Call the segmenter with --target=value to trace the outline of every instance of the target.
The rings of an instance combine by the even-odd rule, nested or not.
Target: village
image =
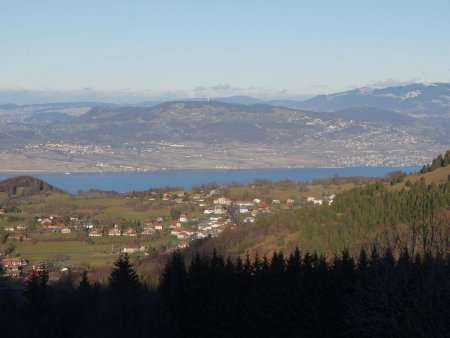
[[[56,212],[46,215],[35,215],[33,220],[27,224],[7,225],[3,229],[5,241],[11,243],[11,249],[17,244],[26,245],[43,239],[56,238],[55,240],[63,242],[67,239],[83,239],[84,243],[89,243],[93,246],[111,244],[108,254],[118,255],[125,254],[140,256],[148,255],[151,250],[167,252],[188,247],[193,241],[218,236],[225,231],[232,231],[237,227],[252,223],[259,217],[266,214],[311,205],[332,204],[335,194],[325,195],[319,198],[310,196],[299,200],[288,198],[284,200],[263,198],[254,198],[246,200],[239,200],[224,196],[221,187],[207,192],[189,193],[182,191],[173,191],[124,194],[120,198],[126,201],[144,199],[149,203],[165,203],[166,208],[158,216],[154,214],[142,220],[132,221],[120,218],[113,222],[107,222],[80,213],[64,215]],[[0,253],[0,257],[4,275],[11,277],[23,278],[30,269],[35,269],[45,263],[41,260],[34,261],[16,250],[12,249],[8,252]],[[62,272],[67,271],[69,266],[73,268],[74,264],[59,262],[53,265]],[[9,215],[8,210],[0,209],[0,219]],[[158,247],[153,242],[164,243]],[[185,212],[186,208],[192,212]]]

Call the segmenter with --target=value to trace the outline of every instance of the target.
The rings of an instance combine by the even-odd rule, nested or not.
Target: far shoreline
[[[362,165],[360,166],[300,166],[292,167],[294,166],[282,167],[250,167],[236,168],[237,167],[222,168],[164,168],[144,170],[128,170],[120,171],[122,170],[100,171],[69,171],[65,170],[57,171],[52,170],[48,171],[44,170],[26,170],[4,171],[0,170],[0,175],[6,175],[39,174],[94,174],[136,174],[140,173],[143,174],[147,173],[183,171],[187,172],[202,171],[241,171],[264,170],[285,170],[308,169],[340,169],[373,168],[389,168],[398,169],[403,168],[422,167],[424,164],[408,164],[404,165],[396,165],[390,166],[386,165],[374,166],[369,165],[367,166]]]

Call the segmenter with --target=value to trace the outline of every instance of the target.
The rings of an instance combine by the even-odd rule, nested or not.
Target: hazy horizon
[[[11,2],[0,4],[0,22],[2,50],[0,54],[0,102],[21,104],[66,101],[105,101],[118,103],[205,97],[218,97],[242,95],[265,99],[304,99],[320,94],[329,94],[366,86],[383,87],[419,82],[450,82],[450,45],[445,43],[450,27],[450,3],[446,1],[344,1],[337,3],[333,1],[196,1],[186,2],[180,0],[124,3],[120,1],[48,1],[31,1]]]

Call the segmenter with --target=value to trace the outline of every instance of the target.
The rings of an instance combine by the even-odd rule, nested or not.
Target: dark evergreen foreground
[[[24,290],[15,290],[8,286],[8,281],[3,280],[0,296],[0,336],[5,337],[381,337],[450,337],[450,257],[410,257],[406,251],[396,260],[389,251],[381,255],[374,249],[369,254],[362,250],[356,263],[347,252],[329,262],[323,257],[307,253],[303,255],[297,249],[286,258],[281,252],[273,254],[271,259],[261,258],[238,260],[225,259],[214,252],[211,256],[195,256],[187,267],[180,252],[175,252],[167,263],[158,289],[151,289],[140,283],[127,255],[116,262],[107,286],[91,284],[85,273],[77,284],[71,276],[55,285],[48,285],[48,276],[45,270],[31,275]]]

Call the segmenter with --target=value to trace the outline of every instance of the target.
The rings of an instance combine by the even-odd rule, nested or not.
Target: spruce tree
[[[138,289],[140,285],[137,274],[132,265],[129,261],[128,253],[120,256],[114,264],[115,267],[111,273],[109,280],[109,284],[110,288],[117,290],[134,290]]]
[[[444,156],[443,162],[443,166],[445,167],[449,165],[450,163],[450,150],[447,150]]]

